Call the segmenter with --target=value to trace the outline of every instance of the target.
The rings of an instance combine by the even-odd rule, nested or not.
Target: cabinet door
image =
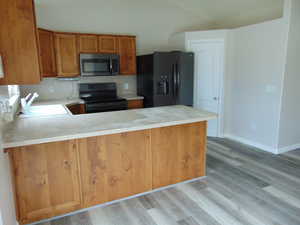
[[[173,184],[200,177],[205,175],[205,168],[206,136],[206,122],[200,122],[191,124],[167,127],[162,128],[152,129],[151,134],[151,138],[153,158],[153,189]]]
[[[41,72],[40,70],[38,44],[37,31],[35,20],[34,5],[32,0],[25,1],[19,0],[12,0],[6,1],[2,0],[0,3],[0,19],[1,23],[0,42],[0,54],[3,60],[4,74],[4,78],[0,79],[0,85],[8,85],[17,84],[21,85],[32,84],[38,84],[40,81]]]
[[[118,46],[117,37],[113,36],[105,35],[98,37],[99,48],[99,52],[102,53],[109,53],[113,54],[118,52]]]
[[[87,207],[106,202],[126,197],[151,190],[152,186],[152,165],[150,143],[150,130],[131,132],[84,139],[79,140],[81,165],[81,176],[83,199],[84,207]]]
[[[46,144],[35,145],[13,149],[10,153],[15,178],[16,198],[20,222],[25,224],[60,215],[79,209],[81,205],[78,165],[78,150],[76,141],[65,141]]]
[[[78,35],[78,42],[79,52],[82,53],[97,53],[98,51],[98,36],[96,35],[80,35],[82,34]]]
[[[119,37],[119,44],[120,64],[120,73],[123,75],[135,75],[136,73],[136,39],[133,37]]]
[[[128,100],[128,109],[137,109],[145,107],[143,105],[143,100]]]
[[[66,34],[59,33],[55,34],[55,39],[56,59],[58,76],[61,77],[74,77],[79,75],[80,74],[79,69],[79,56],[77,46],[76,35],[74,34]]]
[[[55,54],[54,47],[54,36],[53,32],[41,29],[38,29],[39,37],[40,48],[40,52],[42,67],[42,76],[45,77],[55,77],[57,76],[56,71]]]

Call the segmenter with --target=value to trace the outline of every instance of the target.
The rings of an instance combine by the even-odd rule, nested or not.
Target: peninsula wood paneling
[[[153,189],[173,184],[184,181],[203,176],[205,176],[205,169],[206,161],[205,157],[206,145],[206,122],[200,122],[202,123],[197,123],[152,129],[151,134],[151,139],[153,167]]]
[[[84,207],[88,207],[94,205],[126,197],[147,191],[152,190],[152,165],[150,143],[150,130],[144,130],[146,131],[141,131],[118,134],[83,139],[79,139],[81,168],[81,175],[83,199],[83,203]]]
[[[206,122],[166,127],[86,138],[81,139],[28,146],[8,149],[12,165],[14,182],[16,194],[17,212],[20,224],[25,224],[60,215],[103,203],[135,195],[161,187],[200,177],[205,175],[206,133]]]
[[[76,140],[74,141],[54,142],[52,143],[29,146],[13,149],[9,152],[13,168],[16,188],[16,198],[21,225],[47,218],[67,213],[79,209],[81,205],[78,164],[78,152]]]
[[[39,37],[40,55],[41,59],[42,75],[44,77],[57,77],[56,68],[55,52],[54,47],[54,34],[52,31],[48,31],[43,29],[38,29]]]
[[[0,79],[0,85],[10,85],[17,84],[21,85],[32,84],[39,84],[41,79],[41,74],[39,57],[38,40],[33,0],[8,0],[10,1],[0,0],[0,25],[1,29],[0,34],[0,55],[2,56],[4,71],[4,78]]]
[[[58,76],[61,77],[74,77],[79,75],[80,74],[79,67],[79,57],[77,43],[77,35],[75,34],[61,33],[55,33],[55,44],[56,60]]]

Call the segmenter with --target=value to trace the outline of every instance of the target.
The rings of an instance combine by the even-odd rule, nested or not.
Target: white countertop
[[[119,97],[124,98],[127,100],[141,100],[145,98],[142,96],[138,96],[134,94],[120,94]]]
[[[204,111],[194,109],[194,108],[179,105],[177,106],[171,106],[151,108],[140,109],[120,111],[77,115],[63,115],[43,117],[19,118],[12,122],[7,124],[4,130],[3,141],[3,147],[8,148],[59,141],[97,136],[133,131],[169,126],[204,121],[216,118],[216,114]]]

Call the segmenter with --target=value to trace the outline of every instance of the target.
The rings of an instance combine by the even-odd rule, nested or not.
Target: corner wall
[[[289,37],[288,41],[287,62],[285,67],[285,71],[284,84],[282,98],[282,104],[280,121],[279,144],[279,153],[285,152],[293,149],[300,148],[300,81],[300,0],[292,0],[290,7],[290,26],[288,36]]]
[[[282,82],[284,75],[284,68],[286,52],[287,34],[286,36],[287,25],[284,19],[276,20],[244,27],[232,30],[231,42],[235,44],[231,48],[233,60],[232,72],[229,76],[229,86],[226,87],[228,95],[225,97],[230,97],[226,118],[226,136],[241,142],[252,145],[270,152],[276,153],[278,145],[279,124],[281,104],[280,100],[283,86]]]

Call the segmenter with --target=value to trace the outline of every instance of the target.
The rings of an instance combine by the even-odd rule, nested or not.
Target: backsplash
[[[20,86],[21,96],[25,96],[29,93],[38,92],[39,96],[38,100],[46,100],[67,99],[71,99],[78,98],[78,84],[80,83],[115,82],[117,85],[118,91],[118,95],[132,94],[136,94],[137,90],[136,85],[136,76],[125,76],[110,76],[96,77],[82,78],[79,80],[74,81],[57,79],[58,78],[44,78],[42,82],[38,85],[32,85]]]

